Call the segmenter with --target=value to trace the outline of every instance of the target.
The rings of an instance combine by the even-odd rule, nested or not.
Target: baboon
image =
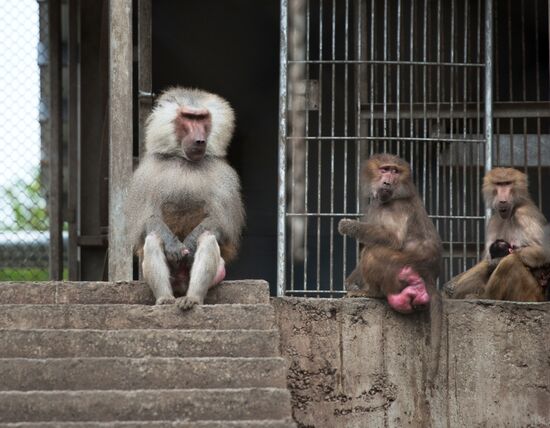
[[[164,92],[158,99],[146,124],[146,153],[132,178],[126,201],[126,214],[128,221],[128,237],[137,253],[143,256],[142,266],[144,278],[150,287],[158,305],[175,303],[182,309],[188,309],[197,304],[202,304],[209,288],[225,278],[225,264],[236,257],[244,221],[244,213],[238,176],[224,157],[234,129],[234,114],[229,104],[219,96],[200,90],[175,87]],[[186,295],[176,299],[174,292]]]
[[[339,222],[338,229],[340,233],[357,239],[363,246],[359,264],[346,280],[346,286],[349,295],[360,295],[368,297],[385,297],[392,308],[399,312],[408,313],[430,307],[432,345],[434,356],[431,365],[431,381],[437,371],[441,333],[441,298],[436,286],[436,280],[439,274],[442,254],[442,246],[440,238],[432,222],[429,218],[411,178],[411,171],[407,162],[395,156],[387,154],[377,154],[368,159],[364,168],[364,186],[370,198],[363,221],[344,219]]]
[[[445,293],[452,298],[482,298],[500,300],[529,301],[540,301],[545,299],[545,290],[548,274],[547,266],[550,262],[547,238],[544,232],[546,219],[533,202],[528,193],[527,175],[513,168],[494,168],[483,179],[483,193],[486,205],[493,210],[486,229],[485,256],[483,260],[467,271],[450,280],[444,287]],[[495,248],[495,244],[509,253],[494,257],[500,253]]]

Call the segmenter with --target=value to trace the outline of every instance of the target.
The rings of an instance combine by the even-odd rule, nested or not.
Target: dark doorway
[[[227,0],[222,2],[214,0],[186,1],[154,0],[153,5],[153,91],[157,93],[170,86],[178,85],[196,87],[216,93],[227,99],[235,110],[237,119],[235,135],[229,150],[229,162],[240,174],[247,216],[247,225],[243,238],[239,259],[229,266],[227,279],[248,278],[259,278],[269,280],[272,292],[276,282],[277,171],[279,44],[279,2],[275,0],[258,2],[254,0]]]

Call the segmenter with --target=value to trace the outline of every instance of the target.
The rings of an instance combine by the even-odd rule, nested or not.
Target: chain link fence
[[[48,259],[49,229],[47,209],[47,166],[46,155],[49,138],[48,117],[48,47],[47,2],[34,0],[0,1],[0,100],[0,280],[48,280]]]

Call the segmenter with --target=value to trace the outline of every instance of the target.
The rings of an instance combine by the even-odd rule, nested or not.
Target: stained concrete
[[[279,325],[282,355],[287,358],[290,366],[287,379],[292,399],[293,415],[299,427],[480,427],[499,426],[550,427],[550,302],[533,304],[486,301],[445,301],[440,364],[434,387],[430,389],[426,378],[430,352],[428,314],[401,315],[391,310],[384,301],[373,299],[326,299],[278,298],[272,300]]]

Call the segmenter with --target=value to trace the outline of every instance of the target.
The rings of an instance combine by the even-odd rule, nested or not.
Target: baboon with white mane
[[[157,305],[175,303],[182,309],[188,309],[197,304],[202,304],[209,288],[218,283],[225,277],[225,263],[235,258],[244,222],[244,214],[238,175],[225,159],[226,151],[234,130],[234,113],[229,104],[219,96],[199,90],[177,87],[165,91],[156,103],[146,125],[146,153],[132,178],[127,197],[126,212],[129,227],[128,236],[135,250],[143,256],[143,274],[155,297]],[[176,299],[174,291],[187,294]]]

